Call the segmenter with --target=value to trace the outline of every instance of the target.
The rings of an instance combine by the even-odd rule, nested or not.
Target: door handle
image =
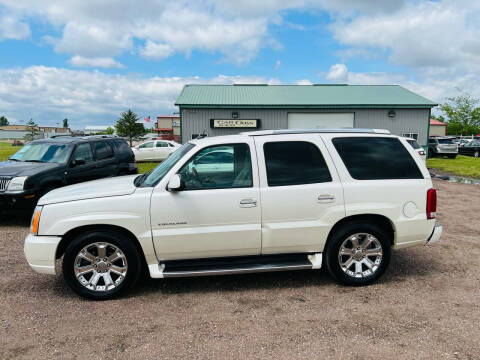
[[[330,194],[321,194],[323,195],[319,195],[317,199],[320,202],[333,202],[335,200],[335,196]]]
[[[254,199],[242,199],[239,203],[240,207],[256,207],[257,205],[257,201]]]

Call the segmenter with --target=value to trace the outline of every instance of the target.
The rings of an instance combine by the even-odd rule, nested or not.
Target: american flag
[[[150,116],[149,116],[145,118],[144,117],[144,121],[149,123],[150,122],[151,122]]]

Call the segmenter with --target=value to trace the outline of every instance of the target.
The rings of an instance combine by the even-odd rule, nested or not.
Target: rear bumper
[[[30,267],[38,273],[51,274],[55,274],[56,250],[61,240],[61,237],[51,236],[37,236],[30,234],[25,238],[24,251],[25,256]]]
[[[437,222],[435,222],[435,225],[433,230],[430,236],[427,240],[426,244],[432,244],[438,241],[439,241],[440,238],[443,231],[443,227]]]

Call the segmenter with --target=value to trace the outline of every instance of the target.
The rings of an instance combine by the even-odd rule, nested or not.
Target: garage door
[[[288,113],[288,128],[293,129],[310,129],[333,128],[353,128],[354,124],[354,113]]]

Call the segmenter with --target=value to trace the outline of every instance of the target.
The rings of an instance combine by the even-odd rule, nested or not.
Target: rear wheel
[[[449,158],[454,159],[455,159],[457,155],[456,154],[454,155],[448,155]]]
[[[373,224],[363,223],[348,223],[342,228],[337,230],[327,244],[326,253],[326,263],[329,273],[338,281],[348,285],[368,285],[374,282],[383,274],[389,263],[391,255],[391,245],[388,233],[380,227]]]
[[[97,300],[111,299],[119,296],[135,285],[140,275],[142,263],[138,251],[130,239],[118,232],[95,231],[90,233],[81,234],[75,238],[66,249],[63,262],[63,273],[65,280],[72,290],[82,297]]]

